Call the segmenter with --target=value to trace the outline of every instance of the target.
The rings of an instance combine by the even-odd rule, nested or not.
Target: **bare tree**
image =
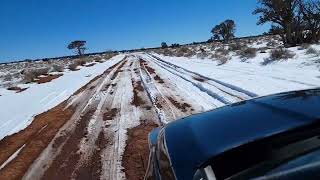
[[[80,55],[84,54],[84,52],[86,49],[85,44],[86,46],[86,41],[77,40],[72,42],[68,45],[68,49],[72,50],[76,50],[76,52],[79,56]]]
[[[226,42],[230,40],[235,37],[234,32],[235,34],[236,26],[236,25],[234,21],[232,20],[227,20],[216,26],[211,30],[211,32],[213,35],[213,39],[218,40],[222,39],[225,43]]]

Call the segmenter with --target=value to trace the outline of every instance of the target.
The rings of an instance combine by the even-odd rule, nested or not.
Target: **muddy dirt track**
[[[35,117],[34,121],[27,128],[0,141],[0,179],[98,179],[114,180],[119,179],[142,179],[147,165],[148,155],[148,144],[147,135],[154,128],[179,118],[204,111],[249,98],[245,92],[175,66],[162,60],[146,54],[129,54],[121,61],[108,69],[102,74],[80,89],[66,101],[52,109]]]

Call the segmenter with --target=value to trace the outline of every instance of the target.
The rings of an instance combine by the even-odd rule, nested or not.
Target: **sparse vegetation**
[[[38,76],[43,75],[47,75],[49,71],[49,68],[40,68],[38,69],[34,69],[28,70],[23,72],[24,75],[23,80],[25,83],[29,83],[34,82],[34,81]]]
[[[227,63],[230,59],[230,58],[225,56],[221,56],[218,60],[219,61],[218,65],[222,65]]]
[[[270,55],[270,57],[265,59],[263,63],[262,61],[262,65],[266,65],[272,62],[282,60],[286,60],[294,57],[295,55],[294,53],[290,51],[285,48],[281,48],[279,49],[275,49],[271,50]]]
[[[304,50],[309,48],[310,46],[310,44],[304,43],[299,47],[298,46],[298,50]]]
[[[242,50],[242,49],[246,48],[246,45],[242,43],[237,41],[238,42],[232,43],[230,43],[229,46],[229,50],[234,51]]]
[[[12,81],[13,79],[13,78],[12,74],[8,73],[10,74],[6,74],[3,78],[4,81]]]
[[[76,60],[75,64],[76,63],[81,66],[83,66],[89,61],[86,59],[83,58]]]
[[[179,48],[176,50],[176,53],[178,57],[190,57],[194,55],[194,52],[187,47],[185,46],[183,46]]]
[[[276,41],[272,40],[270,41],[266,44],[268,47],[276,47],[278,45]]]
[[[306,50],[306,54],[308,54],[311,55],[309,54],[315,55],[319,53],[317,50],[311,47],[310,47]]]
[[[223,46],[221,48],[220,46],[217,50],[216,48],[216,53],[217,53],[224,56],[228,55],[230,52],[230,51]]]
[[[243,60],[250,59],[256,57],[257,51],[257,49],[255,48],[246,48],[240,51],[240,55],[241,59],[245,59]]]
[[[292,58],[296,55],[294,53],[290,51],[285,48],[279,48],[281,49],[277,49],[271,50],[270,57],[273,60],[283,60]]]
[[[63,72],[64,71],[64,67],[61,65],[53,65],[52,68],[54,72]]]
[[[202,53],[198,53],[197,56],[198,58],[203,59],[208,57],[210,55],[206,52],[200,52]]]
[[[166,56],[173,56],[174,55],[172,51],[172,49],[167,49],[169,48],[163,50],[163,54]]]
[[[67,67],[72,71],[75,71],[79,70],[78,67],[79,66],[78,62],[75,62],[71,64]]]

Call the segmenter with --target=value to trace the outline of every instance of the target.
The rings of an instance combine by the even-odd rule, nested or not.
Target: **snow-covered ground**
[[[42,84],[22,84],[18,87],[28,87],[28,89],[20,93],[16,93],[0,87],[0,115],[1,113],[0,122],[0,140],[6,136],[12,134],[21,130],[28,126],[32,121],[34,116],[50,109],[62,102],[72,95],[76,91],[98,75],[102,74],[105,70],[123,59],[125,55],[118,55],[109,60],[91,67],[84,67],[77,71],[65,71],[62,76],[50,82]]]
[[[310,88],[320,87],[320,59],[319,55],[307,55],[304,50],[299,50],[296,48],[290,48],[290,50],[296,54],[293,59],[283,60],[265,65],[263,65],[264,59],[269,57],[269,53],[258,53],[256,57],[248,60],[244,62],[240,57],[234,56],[225,64],[221,65],[218,65],[219,62],[211,59],[204,59],[180,57],[172,57],[155,54],[154,55],[167,62],[176,65],[185,69],[208,77],[220,81],[231,84],[256,94],[260,96],[282,92]],[[320,49],[320,46],[314,46],[315,49]]]

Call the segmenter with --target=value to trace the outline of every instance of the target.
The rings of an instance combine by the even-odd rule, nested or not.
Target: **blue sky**
[[[252,11],[257,5],[257,0],[0,0],[0,62],[27,59],[62,56],[73,54],[66,47],[68,43],[73,40],[86,40],[89,53],[103,51],[110,49],[115,50],[159,46],[163,40],[169,44],[174,43],[185,43],[208,40],[211,35],[210,31],[213,26],[226,19],[232,19],[236,21],[237,27],[237,36],[243,36],[260,34],[268,29],[268,26],[256,26],[257,16],[252,16]]]

